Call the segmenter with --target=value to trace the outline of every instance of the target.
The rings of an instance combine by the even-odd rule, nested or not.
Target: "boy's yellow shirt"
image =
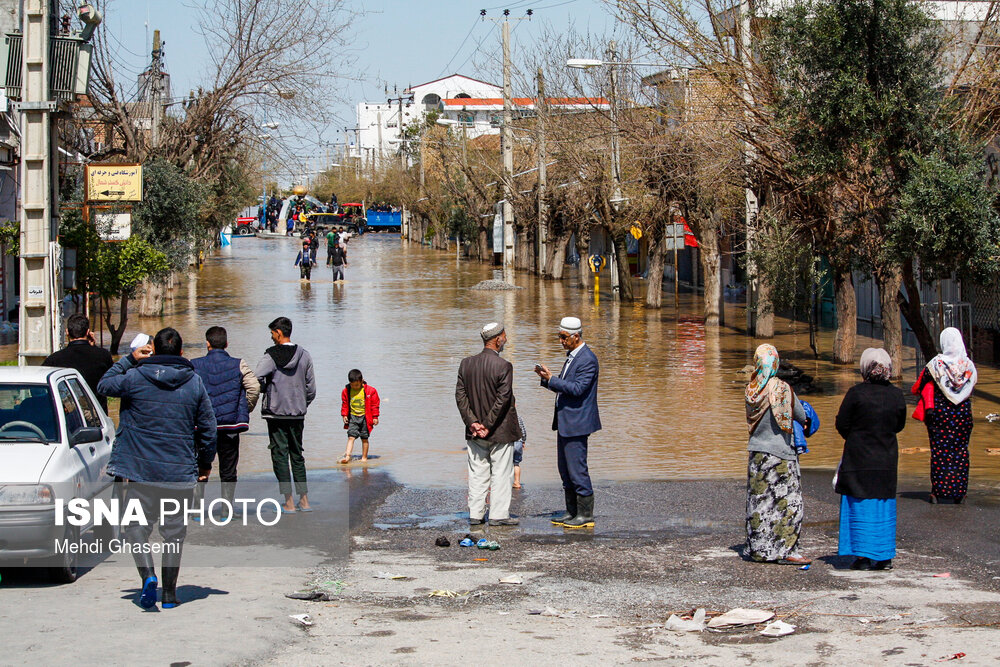
[[[364,385],[362,387],[356,390],[352,388],[349,391],[349,398],[350,412],[352,416],[365,416],[365,406]]]

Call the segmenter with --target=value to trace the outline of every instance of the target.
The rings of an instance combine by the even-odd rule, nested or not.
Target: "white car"
[[[53,579],[68,584],[76,579],[77,552],[56,553],[56,543],[62,540],[77,541],[80,535],[93,527],[92,523],[81,526],[56,526],[55,500],[110,498],[114,481],[106,472],[115,436],[115,426],[77,370],[45,367],[2,367],[0,371],[0,564],[13,562],[46,565]],[[101,537],[110,539],[115,536],[109,532]]]

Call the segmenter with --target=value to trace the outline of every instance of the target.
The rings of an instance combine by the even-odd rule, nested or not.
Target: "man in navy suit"
[[[568,353],[560,374],[554,375],[542,364],[534,369],[541,379],[541,384],[557,394],[552,428],[557,432],[558,467],[563,484],[567,511],[563,516],[551,519],[553,524],[571,528],[594,527],[593,509],[594,505],[593,490],[588,470],[587,453],[589,435],[601,429],[597,400],[599,365],[596,355],[582,340],[582,323],[577,317],[565,317],[560,321],[559,340]]]

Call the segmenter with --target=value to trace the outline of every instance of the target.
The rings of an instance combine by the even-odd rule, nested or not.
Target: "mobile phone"
[[[542,370],[542,366],[539,364],[535,364],[534,366],[534,370],[537,371]]]

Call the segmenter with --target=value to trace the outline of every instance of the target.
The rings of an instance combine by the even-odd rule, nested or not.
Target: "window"
[[[0,440],[43,440],[47,442],[55,442],[59,440],[56,415],[49,388],[45,385],[5,384],[0,386]]]
[[[87,426],[92,427],[103,428],[99,412],[82,385],[78,379],[70,378],[69,382],[75,396],[80,407]]]
[[[437,94],[429,93],[423,97],[421,101],[427,111],[440,109],[441,99]]]
[[[74,399],[66,381],[61,381],[58,386],[58,394],[66,420],[67,436],[71,435],[84,426],[83,418],[81,412]]]
[[[460,93],[455,96],[456,99],[471,99],[471,95],[464,93]]]

